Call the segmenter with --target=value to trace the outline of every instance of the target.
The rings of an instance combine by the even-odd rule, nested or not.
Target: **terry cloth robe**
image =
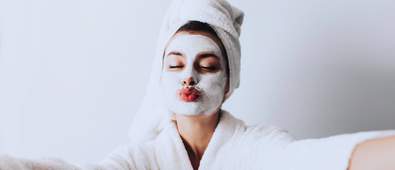
[[[206,170],[269,170],[346,170],[353,150],[357,144],[365,140],[393,135],[395,135],[395,130],[362,132],[333,136],[325,138],[315,139],[295,140],[285,131],[273,126],[258,125],[249,127],[242,121],[234,117],[226,111],[223,111],[218,124],[200,163],[199,170]],[[138,147],[127,147],[121,148],[110,155],[108,159],[99,164],[96,169],[110,170],[110,169],[167,170],[193,170],[188,155],[178,131],[175,122],[168,124],[156,139]]]
[[[254,126],[246,126],[244,122],[234,117],[226,111],[223,111],[217,126],[200,163],[199,170],[310,170],[346,170],[348,166],[350,157],[355,146],[359,143],[369,139],[395,135],[395,130],[361,132],[349,134],[345,134],[323,138],[315,139],[295,140],[285,131],[273,126],[258,125]],[[64,169],[117,170],[193,170],[188,155],[178,131],[175,123],[171,121],[154,140],[145,143],[138,146],[124,146],[117,149],[104,160],[99,163],[82,166],[73,165],[61,160],[29,160],[17,159],[10,157],[0,157],[0,170],[51,170]]]

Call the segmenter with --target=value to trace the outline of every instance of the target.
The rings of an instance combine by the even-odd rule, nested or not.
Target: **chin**
[[[191,116],[200,115],[204,113],[204,111],[202,107],[200,102],[190,102],[176,101],[171,104],[170,107],[169,107],[172,112],[176,114],[187,115]]]
[[[217,107],[208,107],[203,104],[204,103],[194,102],[187,102],[177,101],[179,102],[175,103],[169,107],[170,111],[175,114],[189,116],[193,116],[206,115],[214,113]]]
[[[191,116],[195,116],[214,113],[216,109],[220,107],[221,103],[219,98],[209,98],[205,96],[194,102],[186,102],[179,99],[178,96],[170,95],[166,96],[165,95],[165,100],[166,106],[171,113],[182,115]]]

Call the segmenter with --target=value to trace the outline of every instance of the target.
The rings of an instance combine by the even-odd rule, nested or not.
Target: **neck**
[[[207,147],[217,125],[219,118],[219,111],[214,112],[216,113],[193,116],[175,115],[175,118],[178,131],[181,137],[188,152],[190,158],[192,162],[200,161],[204,152]]]

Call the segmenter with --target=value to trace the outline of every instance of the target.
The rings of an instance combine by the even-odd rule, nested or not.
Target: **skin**
[[[213,134],[219,119],[219,114],[207,114],[196,116],[187,116],[179,114],[175,116],[175,120],[177,124],[178,131],[183,141],[185,147],[187,151],[191,164],[194,169],[198,169],[203,154],[206,149]]]
[[[170,109],[178,110],[180,112],[174,112],[173,119],[176,123],[178,131],[183,141],[193,168],[198,169],[203,154],[206,149],[218,123],[219,117],[219,111],[225,99],[225,95],[229,86],[227,80],[225,59],[222,55],[218,40],[210,35],[203,32],[177,32],[169,42],[167,46],[164,58],[164,63],[162,79],[165,89],[168,93],[164,94],[170,96],[167,100],[175,100],[168,104]],[[193,79],[197,84],[202,83],[202,89],[208,91],[209,94],[213,93],[217,94],[201,99],[211,101],[216,104],[212,105],[208,105],[203,101],[189,103],[181,102],[172,96],[175,92],[172,83],[167,81],[181,81],[189,84]],[[191,46],[196,47],[196,49],[184,50],[179,48],[188,48]],[[186,43],[191,43],[190,46],[176,45]],[[184,41],[188,39],[181,40],[182,38],[189,38],[192,42]],[[211,45],[205,46],[198,43],[206,43]],[[203,37],[184,37],[186,36],[205,36]]]
[[[395,136],[390,136],[388,137],[380,138],[376,139],[368,140],[357,145],[354,149],[352,156],[351,156],[348,170],[395,170]]]

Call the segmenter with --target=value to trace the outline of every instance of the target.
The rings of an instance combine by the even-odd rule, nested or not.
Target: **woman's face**
[[[168,109],[175,114],[190,115],[213,114],[218,110],[223,101],[227,82],[226,67],[226,60],[222,54],[220,46],[211,38],[204,34],[183,32],[179,32],[172,37],[165,50],[163,66],[163,71],[161,79],[161,84],[164,90],[164,99]]]

